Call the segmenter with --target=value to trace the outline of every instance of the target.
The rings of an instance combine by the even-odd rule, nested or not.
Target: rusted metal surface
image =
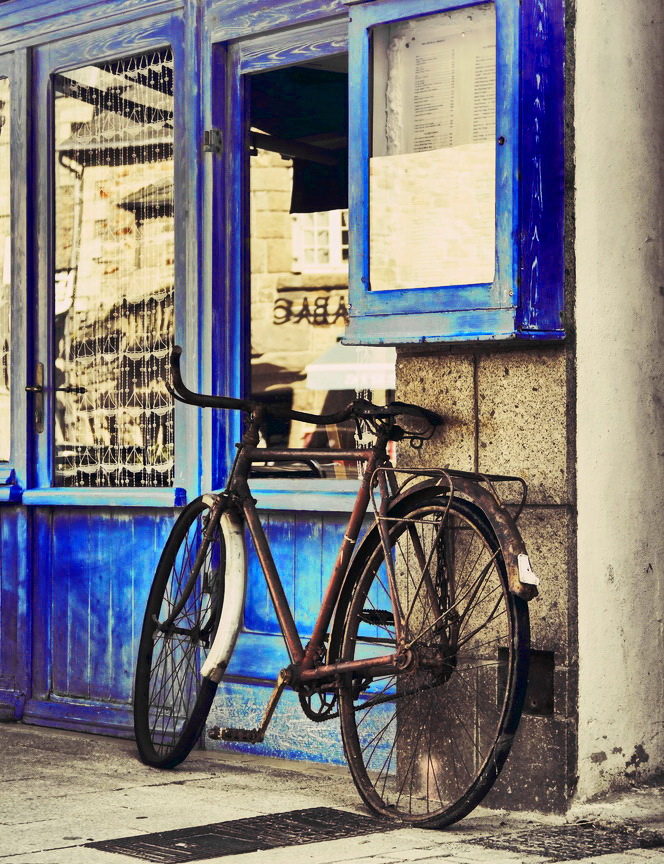
[[[497,538],[506,566],[509,590],[526,601],[533,599],[538,594],[536,586],[524,584],[519,577],[518,556],[526,553],[526,548],[516,524],[515,518],[502,503],[495,489],[497,482],[516,482],[522,485],[523,491],[522,500],[517,509],[517,516],[521,511],[525,502],[526,484],[521,478],[502,475],[489,475],[443,469],[401,469],[381,468],[380,470],[406,475],[390,505],[390,510],[409,496],[415,496],[437,486],[451,496],[458,495],[476,503],[484,512]]]
[[[239,854],[346,838],[398,829],[400,824],[325,807],[319,807],[284,813],[279,813],[156,833],[137,837],[133,836],[90,843],[85,846],[162,864],[173,864]]]

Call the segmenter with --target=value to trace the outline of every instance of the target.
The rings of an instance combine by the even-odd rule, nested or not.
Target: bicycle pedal
[[[230,727],[226,727],[212,726],[208,731],[208,737],[216,740],[220,740],[251,743],[261,743],[264,739],[264,732],[260,729],[245,729]]]

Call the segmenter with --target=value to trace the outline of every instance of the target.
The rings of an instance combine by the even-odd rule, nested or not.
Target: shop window
[[[169,49],[65,71],[54,75],[55,183],[55,334],[55,484],[61,486],[98,486],[121,487],[170,486],[173,479],[173,404],[166,388],[169,350],[172,344],[174,285],[173,57]]]
[[[424,0],[416,6],[402,0],[353,4],[349,26],[351,223],[350,320],[346,341],[352,344],[394,344],[411,342],[508,338],[561,338],[564,334],[562,318],[563,257],[562,250],[563,157],[562,92],[563,10],[552,0],[516,4],[507,0],[462,5],[444,0]]]
[[[8,461],[10,457],[11,414],[10,393],[11,345],[11,232],[10,173],[10,86],[8,78],[0,78],[0,461]]]

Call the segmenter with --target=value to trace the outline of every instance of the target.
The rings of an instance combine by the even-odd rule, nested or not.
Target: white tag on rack
[[[521,583],[528,584],[536,586],[540,584],[540,579],[534,572],[531,567],[528,554],[519,554],[517,558],[519,577]]]

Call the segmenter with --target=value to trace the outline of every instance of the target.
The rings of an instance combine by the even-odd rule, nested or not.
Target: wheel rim
[[[148,649],[150,656],[147,696],[147,721],[150,742],[157,757],[165,758],[173,754],[184,737],[188,736],[203,684],[200,668],[214,636],[221,604],[223,585],[223,543],[218,523],[206,551],[199,574],[192,586],[188,584],[210,512],[205,506],[191,521],[181,537],[174,554],[166,555],[165,568],[167,572],[155,588],[159,596],[149,601],[147,614],[152,622]],[[181,609],[166,632],[159,629],[157,622],[164,623],[182,601],[188,587],[188,593]]]
[[[506,588],[502,560],[490,531],[465,503],[455,501],[449,509],[446,501],[409,512],[409,525],[396,521],[391,528],[392,560],[404,617],[405,671],[350,683],[342,688],[340,712],[348,760],[359,792],[373,810],[408,821],[441,825],[457,820],[471,810],[490,787],[508,752],[502,742],[505,732],[518,721],[520,710],[515,692],[518,651],[515,645],[514,603]],[[379,544],[370,556],[351,601],[342,648],[343,660],[386,653],[396,649],[395,628],[382,549]]]

